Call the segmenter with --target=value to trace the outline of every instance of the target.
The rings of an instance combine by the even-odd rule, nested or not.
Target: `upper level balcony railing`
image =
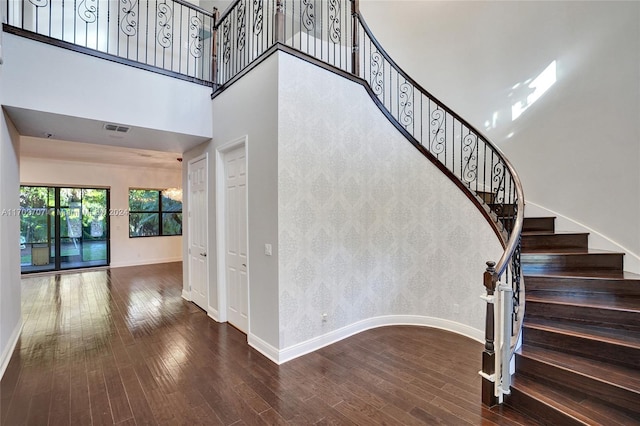
[[[211,85],[213,75],[211,62],[212,56],[212,30],[214,22],[214,13],[203,9],[184,0],[8,0],[7,5],[5,31],[84,53],[205,85]]]

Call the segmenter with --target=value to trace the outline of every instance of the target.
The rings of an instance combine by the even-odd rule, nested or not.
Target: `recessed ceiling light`
[[[44,137],[48,139],[52,138],[54,135],[51,133],[45,132],[44,134],[43,132]]]

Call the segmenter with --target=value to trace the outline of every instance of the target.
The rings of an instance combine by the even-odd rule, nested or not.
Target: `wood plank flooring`
[[[246,344],[246,336],[230,326],[212,321],[203,311],[181,298],[182,282],[181,263],[168,264],[28,277],[23,278],[23,303],[24,331],[0,385],[0,420],[2,425],[261,425],[265,424],[406,425],[431,424],[461,425],[538,424],[507,407],[490,410],[481,406],[479,377],[481,344],[445,331],[420,327],[387,327],[369,330],[278,367]]]

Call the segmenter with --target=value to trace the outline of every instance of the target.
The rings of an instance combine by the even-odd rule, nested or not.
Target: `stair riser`
[[[625,297],[629,296],[634,297],[640,297],[640,280],[617,280],[569,278],[545,277],[525,276],[525,280],[527,293],[533,294],[539,291],[562,292],[571,294],[586,293],[590,294],[601,293],[612,294],[616,296]]]
[[[571,305],[565,305],[545,303],[530,300],[526,302],[526,315],[532,317],[537,317],[547,319],[560,320],[574,323],[589,324],[594,326],[636,331],[640,331],[640,312],[623,311]]]
[[[638,402],[640,399],[640,394],[634,392],[608,383],[604,382],[549,364],[518,354],[516,354],[516,370],[519,374],[523,374],[564,388],[567,393],[574,394],[577,392],[598,398],[616,406],[635,413],[640,413],[640,406]]]
[[[522,261],[525,273],[534,273],[537,271],[571,271],[580,269],[592,271],[596,270],[617,271],[622,271],[623,265],[623,255],[618,253],[608,254],[573,254],[569,255],[557,254],[522,254]]]
[[[567,249],[588,250],[588,234],[553,234],[551,235],[522,235],[522,249],[524,253],[528,250],[552,249]]]
[[[548,425],[585,426],[583,423],[540,401],[521,391],[516,387],[511,387],[511,393],[507,398],[507,404],[517,410],[537,420],[542,424]]]
[[[593,359],[616,364],[627,367],[636,368],[640,368],[640,350],[626,346],[617,345],[602,341],[589,339],[542,330],[529,328],[525,325],[523,332],[523,340],[528,345],[538,346],[558,351],[582,356]]]
[[[555,232],[555,218],[551,217],[552,218],[524,218],[523,231],[540,232]]]

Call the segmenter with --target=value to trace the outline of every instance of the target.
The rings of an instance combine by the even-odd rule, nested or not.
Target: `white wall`
[[[497,260],[503,249],[485,218],[459,189],[400,135],[373,103],[362,86],[283,53],[276,53],[214,99],[214,140],[184,154],[184,163],[206,152],[209,156],[209,210],[210,314],[217,315],[218,293],[216,243],[216,150],[226,143],[247,135],[249,280],[250,306],[248,342],[276,361],[282,362],[368,327],[397,323],[438,326],[481,339],[484,325],[484,302],[478,297],[482,290],[481,278],[487,260]],[[264,243],[273,244],[274,256],[264,255]],[[187,173],[183,170],[183,187],[187,187]],[[187,241],[182,250],[187,256]]]
[[[216,255],[216,149],[228,142],[247,136],[247,152],[248,172],[247,179],[248,201],[248,266],[250,299],[249,342],[259,341],[275,348],[279,348],[278,319],[278,261],[277,250],[278,232],[277,203],[277,144],[278,112],[277,107],[278,79],[277,57],[273,56],[213,100],[213,142],[199,147],[184,154],[182,163],[187,164],[189,160],[205,152],[209,153],[209,246],[208,257],[210,268],[210,307],[217,308],[217,297],[218,289]],[[264,243],[272,243],[274,256],[264,256]],[[183,187],[187,189],[186,170],[183,179]],[[188,274],[185,274],[185,286],[188,285]],[[186,259],[186,241],[183,252]]]
[[[20,180],[22,184],[34,184],[59,186],[68,185],[110,187],[111,210],[128,210],[128,188],[146,188],[159,189],[182,186],[181,171],[173,169],[130,167],[119,165],[71,162],[56,160],[26,157],[21,157]],[[182,236],[138,238],[129,238],[128,216],[122,216],[111,216],[111,266],[115,267],[176,261],[182,260]]]
[[[5,65],[5,80],[13,82],[4,88],[3,101],[5,105],[52,113],[111,122],[128,125],[205,137],[211,137],[211,88],[123,65],[5,33],[3,47]]]
[[[21,327],[21,289],[20,285],[19,214],[15,214],[19,208],[19,138],[15,129],[4,111],[0,111],[0,245],[0,378],[4,372],[18,338]],[[0,65],[0,87],[4,82],[3,67]],[[0,102],[2,102],[2,90],[0,89]]]
[[[362,86],[288,55],[281,53],[279,62],[278,195],[280,328],[282,351],[295,353],[296,346],[314,345],[327,335],[340,337],[373,323],[411,323],[441,326],[480,339],[484,329],[484,302],[478,297],[482,290],[482,275],[487,260],[497,260],[502,253],[500,242],[480,212],[462,192],[397,131],[374,104]]]
[[[607,1],[581,2],[431,2],[362,0],[361,11],[376,37],[399,65],[426,88],[480,129],[507,154],[522,178],[527,200],[554,211],[601,233],[636,255],[640,254],[640,102],[640,3]],[[513,122],[511,111],[512,105],[530,94],[526,86],[555,59],[558,80],[541,98]]]

